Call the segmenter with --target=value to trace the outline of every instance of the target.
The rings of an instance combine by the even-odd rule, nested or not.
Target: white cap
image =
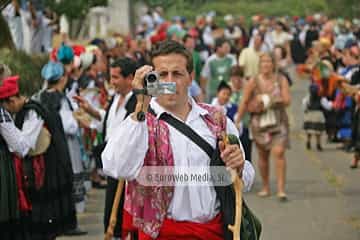
[[[233,20],[233,16],[230,14],[229,14],[225,16],[224,19],[226,22],[231,21]]]
[[[116,47],[117,43],[116,39],[112,37],[108,38],[105,39],[106,46],[110,49],[112,49]]]
[[[82,69],[86,69],[90,67],[94,62],[95,56],[93,53],[89,52],[85,52],[80,55],[81,67]]]
[[[316,21],[319,21],[321,18],[321,14],[319,13],[315,13],[317,14],[313,14],[315,15],[313,16]]]

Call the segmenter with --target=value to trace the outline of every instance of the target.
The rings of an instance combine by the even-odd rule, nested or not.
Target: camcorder
[[[144,78],[144,88],[145,88],[148,95],[155,96],[166,94],[175,94],[176,92],[176,83],[174,82],[160,82],[160,78],[158,73],[154,71],[150,71],[152,72],[147,73]]]

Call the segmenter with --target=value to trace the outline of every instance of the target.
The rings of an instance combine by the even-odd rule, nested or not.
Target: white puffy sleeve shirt
[[[78,133],[79,127],[78,123],[74,117],[73,114],[73,112],[70,106],[71,102],[69,101],[65,98],[63,98],[61,102],[61,107],[59,112],[64,130],[65,134],[68,135],[74,136]]]

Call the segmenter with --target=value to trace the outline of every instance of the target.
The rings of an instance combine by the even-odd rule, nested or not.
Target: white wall
[[[129,33],[130,29],[130,1],[132,0],[110,0],[109,3],[109,21],[108,30],[112,32],[117,32],[125,34]]]

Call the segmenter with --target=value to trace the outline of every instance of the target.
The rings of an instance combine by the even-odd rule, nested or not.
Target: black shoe
[[[92,187],[98,189],[103,189],[107,188],[107,184],[106,181],[102,181],[96,182],[98,181],[92,181]]]
[[[351,170],[352,169],[354,169],[358,168],[358,165],[357,165],[353,164],[355,165],[350,165]]]
[[[354,147],[350,145],[351,146],[347,146],[345,150],[346,152],[350,153],[355,151],[355,148]]]
[[[65,232],[64,233],[65,236],[79,236],[86,235],[87,233],[87,231],[84,231],[77,227],[77,228],[69,230]]]
[[[311,144],[309,140],[306,144],[306,147],[309,151],[311,148]]]
[[[319,143],[317,146],[317,150],[319,151],[323,151],[323,149],[321,145]]]
[[[353,159],[350,166],[351,169],[355,169],[358,168],[358,161],[360,160],[355,160]]]

